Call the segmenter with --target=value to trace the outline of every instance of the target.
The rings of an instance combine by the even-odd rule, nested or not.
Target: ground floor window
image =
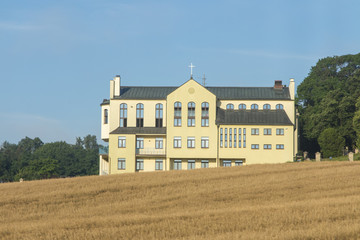
[[[118,158],[118,170],[125,170],[126,168],[126,163],[125,158]]]
[[[188,170],[193,169],[195,169],[195,160],[188,160]]]
[[[142,159],[137,159],[136,164],[136,170],[144,170],[144,160]]]
[[[155,165],[155,170],[163,170],[163,160],[156,160]]]
[[[243,165],[243,161],[241,160],[236,160],[235,162],[235,166],[242,166]]]
[[[223,167],[231,167],[231,160],[223,160]]]
[[[174,170],[181,170],[182,168],[182,161],[180,160],[174,160]]]
[[[201,163],[201,168],[208,168],[209,166],[209,161],[207,160],[202,160]]]

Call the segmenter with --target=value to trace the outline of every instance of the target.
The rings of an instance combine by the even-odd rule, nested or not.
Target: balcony
[[[99,155],[108,155],[108,146],[103,147],[105,146],[100,146],[99,149]]]
[[[142,149],[136,149],[136,155],[139,156],[165,156],[166,152],[165,149],[146,148]]]

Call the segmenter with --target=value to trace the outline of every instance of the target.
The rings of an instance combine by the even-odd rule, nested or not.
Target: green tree
[[[351,149],[355,144],[357,138],[353,120],[355,112],[355,99],[360,98],[360,54],[349,55],[330,57],[319,60],[316,65],[312,67],[309,74],[297,88],[297,102],[300,114],[300,122],[299,120],[301,134],[300,145],[302,149],[313,153],[319,150],[318,138],[323,131],[328,128],[333,128],[337,130],[345,140],[346,145]]]
[[[334,157],[339,156],[341,155],[344,148],[345,143],[345,139],[341,136],[335,128],[326,128],[320,135],[318,139],[319,144],[321,148],[321,152],[322,152],[324,157]]]

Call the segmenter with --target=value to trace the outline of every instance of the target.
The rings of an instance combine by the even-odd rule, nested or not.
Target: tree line
[[[90,175],[94,175],[98,174],[99,145],[97,143],[96,136],[92,135],[88,135],[83,138],[79,137],[76,140],[76,144],[69,144],[63,141],[44,144],[38,137],[33,139],[26,137],[17,144],[12,144],[5,141],[0,147],[0,182],[7,182],[18,181],[22,178],[25,180],[43,179],[61,177],[68,177]]]
[[[341,155],[346,148],[350,151],[360,147],[360,53],[355,55],[348,55],[329,57],[321,59],[311,69],[309,74],[297,88],[297,105],[300,115],[299,121],[300,125],[300,149],[307,151],[313,154],[318,151],[322,152],[324,157],[337,156]]]

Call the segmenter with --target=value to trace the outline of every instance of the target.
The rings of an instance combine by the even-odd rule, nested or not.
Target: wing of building
[[[175,170],[266,163],[282,163],[292,161],[297,153],[297,119],[295,107],[295,87],[294,80],[290,79],[289,87],[284,86],[281,81],[275,81],[275,85],[271,87],[205,87],[192,79],[177,87],[141,87],[121,86],[120,76],[116,76],[110,83],[110,99],[105,99],[101,105],[101,138],[108,143],[108,151],[100,152],[100,175],[142,171],[156,171]]]

